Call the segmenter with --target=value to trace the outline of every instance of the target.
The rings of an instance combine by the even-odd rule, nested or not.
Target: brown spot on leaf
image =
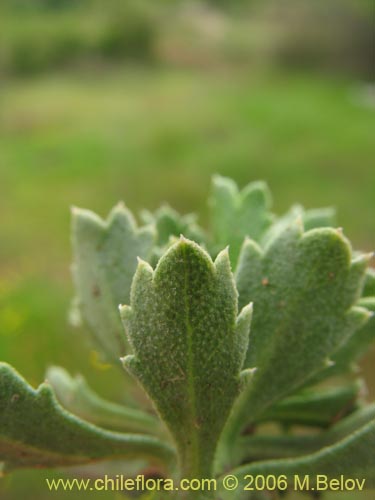
[[[20,396],[20,395],[16,393],[12,395],[11,399],[11,403],[15,403],[19,400]]]

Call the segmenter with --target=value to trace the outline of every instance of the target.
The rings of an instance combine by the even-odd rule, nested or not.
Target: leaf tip
[[[122,200],[119,200],[109,213],[107,221],[108,225],[118,216],[125,216],[130,222],[132,226],[135,226],[135,221],[133,220],[133,216],[129,210],[127,208],[125,204]]]
[[[243,307],[240,313],[239,318],[241,317],[242,318],[244,317],[249,318],[249,317],[251,318],[253,311],[253,302],[251,302],[249,303]]]
[[[131,308],[129,305],[125,305],[119,304],[119,306],[118,307],[121,319],[126,319],[128,316],[131,310]]]
[[[228,263],[230,267],[229,249],[229,245],[219,252],[215,260],[215,265],[216,267],[222,263],[223,262]]]
[[[212,184],[216,185],[217,184],[221,184],[219,183],[226,184],[229,180],[229,179],[219,174],[214,174],[212,177]]]
[[[119,358],[122,365],[128,372],[132,374],[133,373],[132,366],[132,365],[136,358],[135,359],[135,355],[127,355],[123,357],[121,357]]]
[[[332,360],[329,358],[327,358],[324,362],[324,366],[327,368],[331,368],[331,367],[335,366],[336,363]]]
[[[374,256],[375,254],[374,252],[367,252],[369,253],[364,253],[356,256],[352,261],[352,265],[359,264],[359,265],[363,264],[367,267]]]
[[[70,207],[70,211],[71,215],[74,219],[81,218],[89,218],[94,216],[98,217],[98,216],[89,210],[82,208],[79,207],[75,205],[71,205]]]
[[[119,200],[115,206],[115,209],[118,209],[123,210],[125,208],[125,204],[121,199],[120,202]]]
[[[304,226],[302,214],[298,214],[294,221],[294,222],[297,227],[299,231],[303,231],[304,230]]]
[[[247,387],[252,380],[254,376],[257,371],[257,367],[252,367],[254,368],[248,368],[240,372],[240,383],[241,389],[243,389]]]
[[[151,266],[148,262],[141,258],[142,257],[137,256],[137,259],[138,269],[145,270],[153,272],[153,270]]]

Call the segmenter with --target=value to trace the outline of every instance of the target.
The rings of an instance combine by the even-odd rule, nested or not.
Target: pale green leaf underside
[[[302,224],[296,222],[275,239],[264,252],[254,242],[247,240],[243,246],[236,275],[240,306],[250,300],[254,301],[253,327],[246,362],[247,367],[257,367],[253,382],[242,398],[237,420],[256,419],[266,408],[300,386],[313,374],[323,369],[329,357],[357,330],[369,319],[370,313],[362,307],[353,307],[360,294],[364,275],[368,262],[367,255],[352,262],[350,246],[339,231],[329,228],[316,229],[303,233]]]
[[[58,404],[49,385],[44,383],[36,391],[8,364],[0,362],[0,462],[3,462],[3,471],[27,467],[53,467],[94,462],[98,460],[115,459],[146,459],[154,463],[169,463],[174,460],[174,452],[155,438],[139,435],[128,435],[106,431],[83,421],[67,412]]]
[[[240,386],[240,372],[247,346],[251,311],[247,306],[237,319],[237,295],[227,252],[222,252],[213,263],[209,255],[196,244],[183,238],[161,258],[155,272],[146,262],[140,262],[132,285],[131,306],[122,308],[122,316],[135,354],[124,359],[126,368],[137,377],[155,404],[159,412],[167,424],[176,441],[182,461],[189,473],[209,473],[212,459],[218,438]]]
[[[85,420],[104,428],[124,432],[130,432],[152,434],[157,434],[161,432],[160,421],[151,415],[140,410],[128,407],[105,400],[96,394],[89,386],[84,378],[80,375],[73,377],[65,370],[59,367],[50,367],[46,374],[47,381],[51,385],[58,400],[65,409]]]
[[[72,269],[76,291],[76,298],[75,303],[83,319],[89,326],[93,336],[102,353],[106,355],[110,360],[118,362],[118,358],[126,353],[126,345],[118,312],[119,303],[129,303],[131,282],[137,265],[137,257],[146,258],[150,255],[154,239],[154,230],[148,227],[137,228],[135,221],[130,211],[120,203],[111,212],[107,220],[103,220],[91,211],[73,208],[72,237],[74,260]]]
[[[375,404],[373,404],[359,409],[354,413],[340,421],[329,429],[319,433],[301,434],[266,435],[262,434],[241,437],[238,447],[238,462],[241,463],[259,460],[278,458],[286,458],[309,454],[319,450],[324,447],[332,445],[349,436],[368,423],[375,420]]]
[[[257,422],[273,421],[281,423],[285,425],[301,425],[317,427],[329,427],[338,420],[341,419],[353,411],[358,406],[358,399],[364,391],[364,387],[362,381],[356,381],[343,386],[333,387],[321,389],[305,389],[283,399],[261,414]]]
[[[248,493],[243,491],[244,486],[248,483],[248,479],[244,479],[246,475],[273,475],[277,476],[286,475],[291,481],[296,474],[302,478],[306,475],[310,475],[310,486],[315,487],[315,479],[317,475],[324,475],[331,479],[338,478],[342,475],[354,479],[365,480],[364,488],[375,488],[375,462],[374,458],[375,440],[375,420],[373,419],[357,431],[335,444],[324,448],[317,452],[297,458],[257,462],[240,467],[228,473],[235,475],[239,481],[239,485],[237,489],[237,494],[229,493],[224,490],[219,491],[221,497],[228,500],[245,498]]]

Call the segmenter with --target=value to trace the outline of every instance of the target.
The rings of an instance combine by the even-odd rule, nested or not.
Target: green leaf
[[[163,205],[153,213],[146,210],[142,211],[141,216],[143,220],[146,224],[154,224],[156,228],[157,236],[156,244],[160,247],[167,245],[171,236],[179,237],[182,233],[188,238],[200,244],[204,242],[206,238],[203,230],[197,224],[195,214],[180,215],[177,211],[167,205]]]
[[[363,297],[358,301],[358,305],[368,310],[370,315],[369,320],[354,333],[336,352],[332,357],[332,362],[326,368],[319,372],[307,381],[307,385],[316,384],[330,377],[341,375],[352,372],[353,373],[358,372],[358,362],[368,351],[370,347],[375,341],[375,297]]]
[[[211,215],[214,246],[214,252],[229,245],[230,249],[230,259],[233,266],[235,266],[243,242],[246,236],[258,242],[274,219],[270,211],[271,203],[271,195],[265,183],[261,182],[256,182],[249,184],[241,191],[239,191],[237,185],[230,179],[215,175],[213,178],[212,185],[212,192],[210,200]]]
[[[334,227],[336,224],[336,212],[334,208],[330,207],[323,208],[304,210],[302,217],[305,230],[309,230],[317,228],[326,227]]]
[[[260,241],[261,246],[264,247],[268,246],[271,242],[281,235],[291,224],[299,218],[303,223],[305,230],[309,230],[322,227],[334,227],[336,220],[336,214],[334,209],[330,207],[324,208],[306,210],[300,205],[293,205],[287,213],[282,216],[277,218],[265,233]]]
[[[353,479],[357,479],[362,483],[364,479],[364,488],[375,488],[375,463],[374,459],[375,439],[375,421],[374,419],[355,432],[332,446],[328,446],[315,453],[292,459],[283,459],[255,462],[228,472],[238,478],[239,483],[235,494],[228,492],[223,488],[218,489],[221,498],[230,500],[246,498],[247,492],[243,489],[249,481],[248,475],[257,476],[255,475],[268,476],[273,475],[277,476],[286,475],[289,481],[289,485],[293,485],[294,476],[299,475],[302,480],[306,474],[310,476],[310,487],[316,489],[316,475],[326,476],[330,479],[336,479],[342,476]],[[219,478],[218,485],[223,484]]]
[[[329,427],[338,420],[344,417],[355,410],[358,404],[358,398],[364,390],[363,382],[359,380],[343,386],[320,389],[305,389],[283,399],[261,414],[257,422],[275,421],[287,425],[302,425],[318,427]]]
[[[154,238],[154,232],[150,227],[137,228],[132,214],[123,204],[119,204],[111,212],[107,220],[103,220],[91,211],[73,208],[72,237],[74,257],[73,274],[76,291],[76,303],[83,319],[89,326],[94,339],[101,350],[111,361],[118,362],[119,357],[127,351],[118,311],[119,304],[129,302],[131,282],[137,265],[137,257],[147,258],[151,251]]]
[[[366,275],[365,284],[364,282],[363,296],[375,296],[375,269],[371,268],[370,267],[367,271]]]
[[[87,423],[65,411],[57,402],[50,386],[43,382],[36,391],[8,364],[0,362],[0,459],[3,463],[3,471],[27,467],[53,467],[94,462],[98,460],[138,458],[146,459],[154,463],[171,463],[174,459],[174,453],[168,446],[149,436],[120,434],[104,430]]]
[[[88,385],[85,379],[80,374],[75,377],[71,377],[67,371],[59,367],[50,367],[47,372],[46,379],[51,385],[58,400],[63,407],[72,413],[92,423],[104,428],[125,432],[131,432],[151,434],[156,434],[161,432],[161,428],[159,420],[149,414],[142,411],[107,401],[96,394]]]
[[[177,444],[184,477],[210,477],[212,462],[217,442],[234,400],[240,389],[240,373],[247,346],[251,313],[251,308],[247,305],[237,319],[237,295],[227,251],[221,252],[214,263],[206,252],[195,243],[181,238],[161,259],[155,271],[145,262],[140,262],[133,281],[131,297],[131,307],[124,306],[120,311],[134,351],[134,355],[125,357],[124,365],[142,384],[169,428]]]
[[[352,335],[349,339],[337,352],[332,358],[334,363],[328,370],[330,375],[337,375],[345,372],[352,368],[356,369],[356,362],[364,355],[368,352],[370,345],[375,342],[375,297],[366,297],[358,301],[358,305],[365,308],[371,312],[372,314],[368,322]]]
[[[242,463],[251,461],[278,458],[288,458],[312,453],[324,447],[330,446],[349,436],[368,423],[375,420],[375,404],[373,404],[362,408],[340,421],[330,429],[316,434],[292,435],[288,434],[280,435],[260,435],[246,436],[241,438],[238,449],[238,462]]]
[[[367,322],[371,314],[365,309],[353,306],[359,297],[368,260],[368,256],[352,259],[350,246],[340,231],[329,228],[316,229],[303,233],[302,225],[296,222],[286,230],[263,251],[257,244],[249,240],[244,243],[236,275],[240,306],[250,300],[254,300],[254,313],[252,333],[245,366],[257,368],[253,381],[242,396],[235,414],[236,422],[254,421],[269,406],[303,385],[306,380],[326,366],[327,361],[350,336]]]

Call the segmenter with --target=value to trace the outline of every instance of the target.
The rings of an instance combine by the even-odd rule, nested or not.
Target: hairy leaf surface
[[[0,462],[3,462],[3,471],[27,467],[53,467],[94,462],[98,460],[112,459],[143,458],[156,463],[170,463],[174,456],[173,451],[155,438],[139,435],[127,435],[103,430],[80,419],[65,411],[57,402],[50,386],[44,382],[36,391],[8,364],[0,362]]]
[[[135,354],[124,359],[125,367],[137,377],[155,404],[159,412],[176,440],[185,474],[209,476],[216,444],[233,402],[240,390],[240,375],[248,340],[251,310],[246,306],[237,319],[237,294],[231,270],[227,251],[222,251],[213,264],[209,255],[196,244],[183,238],[161,258],[155,272],[146,262],[140,262],[132,286],[131,307],[123,306],[121,313]]]
[[[302,385],[311,376],[324,368],[328,360],[352,334],[364,325],[371,315],[365,308],[353,306],[360,296],[368,260],[367,256],[352,259],[350,246],[340,231],[329,228],[316,229],[303,233],[302,225],[298,222],[290,226],[263,251],[257,244],[248,239],[244,244],[236,274],[240,306],[250,300],[254,300],[254,315],[251,339],[246,361],[246,367],[258,367],[252,383],[242,397],[238,409],[238,420],[244,421],[246,417],[251,421],[256,418],[270,405]]]
[[[271,197],[267,185],[262,182],[256,182],[249,184],[240,192],[235,182],[230,179],[219,176],[214,176],[212,183],[212,192],[210,200],[212,227],[215,249],[221,249],[229,245],[230,249],[230,259],[233,266],[236,265],[239,253],[245,237],[249,237],[256,241],[259,241],[273,220],[273,216],[270,211],[271,201]]]
[[[137,257],[147,258],[150,254],[154,238],[154,231],[149,227],[137,228],[132,214],[121,203],[112,210],[106,222],[91,211],[73,208],[72,234],[74,258],[73,273],[77,297],[76,302],[82,317],[91,329],[94,339],[103,352],[110,360],[118,362],[118,358],[126,352],[126,347],[118,311],[119,304],[129,302],[131,282],[137,266]]]

